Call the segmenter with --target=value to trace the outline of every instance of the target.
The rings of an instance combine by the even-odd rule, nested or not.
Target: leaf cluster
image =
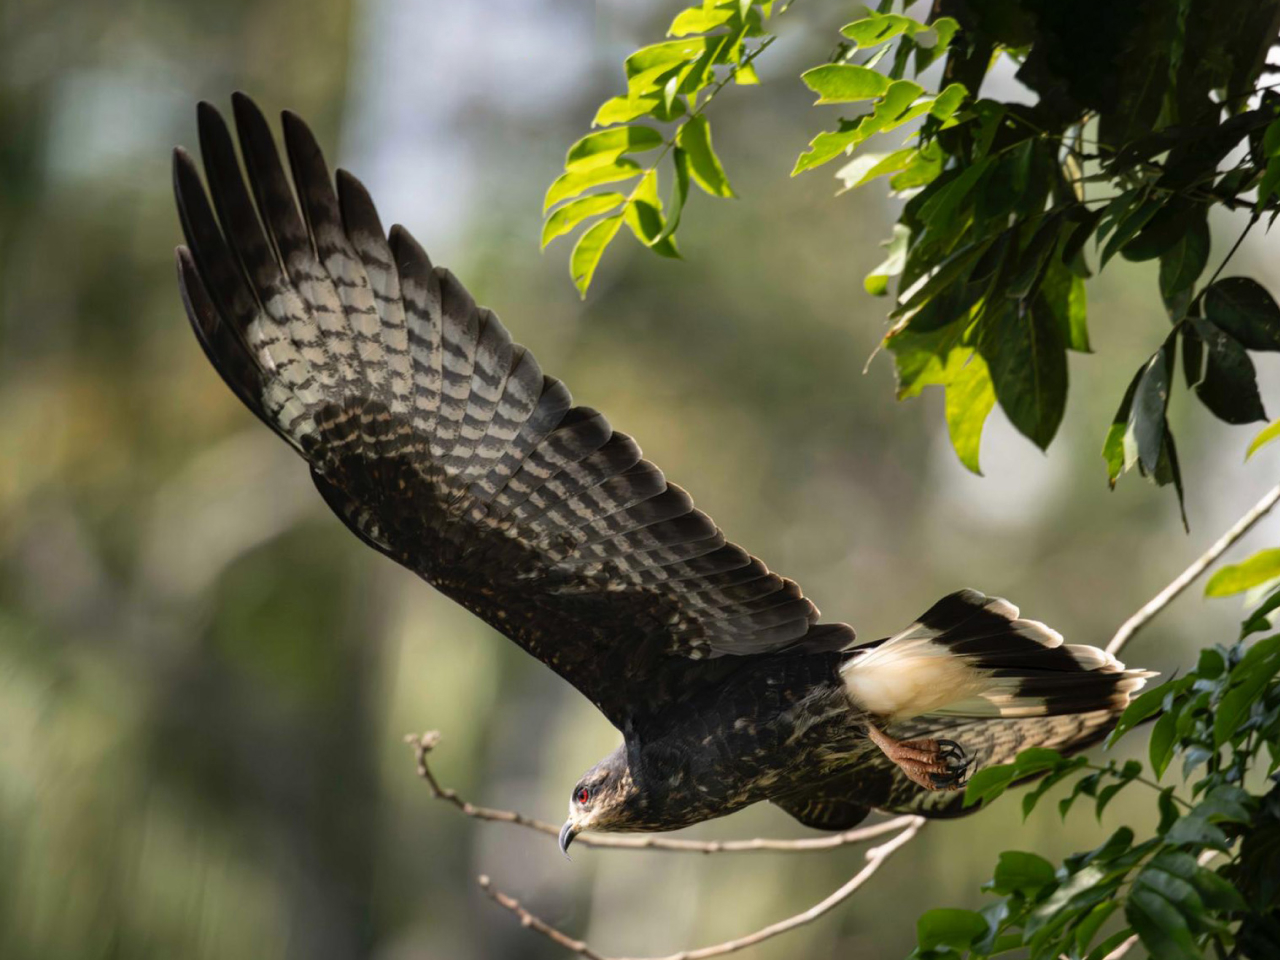
[[[929,385],[944,387],[947,428],[960,461],[978,473],[982,428],[997,402],[1016,428],[1043,450],[1052,442],[1063,418],[1068,391],[1068,352],[1090,352],[1085,280],[1116,258],[1159,262],[1159,296],[1173,329],[1136,372],[1101,440],[1110,484],[1131,468],[1183,496],[1182,476],[1167,410],[1180,356],[1185,385],[1215,416],[1232,425],[1265,419],[1250,351],[1280,350],[1280,310],[1265,288],[1248,277],[1204,278],[1212,252],[1208,213],[1216,207],[1249,211],[1252,222],[1280,214],[1280,94],[1258,84],[1280,25],[1280,0],[1212,0],[1050,3],[1043,0],[938,0],[921,21],[883,0],[842,26],[832,58],[799,74],[821,109],[837,105],[846,115],[816,135],[794,163],[793,176],[844,158],[836,173],[841,193],[880,180],[904,203],[883,261],[865,277],[869,294],[893,298],[884,343],[895,360],[898,398],[914,397]],[[728,82],[756,83],[754,59],[768,47],[784,3],[706,0],[676,15],[666,41],[635,51],[625,62],[627,92],[602,104],[594,123],[605,128],[571,147],[564,172],[548,193],[544,244],[594,217],[571,254],[571,273],[584,295],[605,248],[625,221],[642,244],[662,256],[678,256],[677,232],[691,180],[714,198],[735,196],[712,145],[707,107]],[[981,95],[984,79],[999,59],[1013,60],[1020,80],[1038,96],[1031,105]],[[669,199],[659,200],[659,166],[671,160]],[[631,192],[585,193],[593,187],[631,181]],[[921,74],[937,64],[942,76],[927,90]],[[631,155],[657,150],[657,159],[644,168]]]
[[[1121,827],[1096,848],[1070,856],[1057,866],[1034,853],[1008,850],[1000,855],[992,880],[983,888],[999,898],[980,911],[945,909],[927,911],[918,921],[916,960],[953,960],[994,956],[1016,951],[1035,960],[1063,957],[1073,960],[1101,960],[1135,933],[1152,957],[1195,960],[1205,957],[1274,958],[1280,938],[1280,786],[1276,786],[1280,751],[1280,633],[1253,640],[1255,634],[1270,631],[1269,615],[1280,606],[1280,587],[1275,587],[1243,625],[1239,643],[1203,649],[1195,670],[1135,697],[1121,718],[1108,743],[1152,719],[1148,767],[1136,760],[1099,766],[1040,747],[1022,752],[1014,763],[977,771],[967,787],[966,803],[989,803],[1015,784],[1039,778],[1037,786],[1022,795],[1022,814],[1029,817],[1052,786],[1071,781],[1071,790],[1057,802],[1061,818],[1088,798],[1098,819],[1117,793],[1137,785],[1149,791],[1159,820],[1151,835],[1140,839],[1129,826]],[[1177,759],[1189,797],[1160,782]],[[1266,775],[1262,792],[1252,788],[1254,770]]]

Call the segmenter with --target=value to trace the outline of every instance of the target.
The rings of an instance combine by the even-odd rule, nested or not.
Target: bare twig
[[[1133,635],[1162,610],[1273,508],[1280,499],[1280,484],[1270,490],[1255,506],[1240,518],[1222,537],[1158,594],[1121,625],[1107,646],[1107,652],[1114,654],[1120,651]]]
[[[923,817],[905,817],[906,825],[895,837],[866,852],[866,865],[846,883],[826,898],[808,909],[742,937],[699,949],[683,951],[652,960],[704,960],[736,952],[816,920],[846,900],[866,882],[894,852],[911,840],[925,825]],[[592,949],[584,941],[573,939],[528,911],[518,901],[493,887],[487,876],[480,876],[479,885],[491,899],[516,915],[522,924],[587,960],[632,960],[632,958],[608,958]]]
[[[646,849],[707,854],[738,852],[808,852],[826,850],[866,841],[904,828],[917,818],[911,816],[901,816],[875,824],[816,838],[790,839],[756,838],[743,840],[707,841],[668,838],[650,835],[634,836],[580,834],[574,842],[579,845],[608,848]],[[554,837],[559,833],[559,826],[514,811],[479,806],[462,799],[454,789],[442,787],[429,766],[427,755],[439,743],[441,736],[437,730],[407,735],[404,740],[414,749],[418,774],[427,784],[433,796],[451,804],[467,816],[482,820],[515,824]]]

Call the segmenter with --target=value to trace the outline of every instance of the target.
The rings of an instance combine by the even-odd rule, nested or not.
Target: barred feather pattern
[[[267,122],[252,100],[236,94],[233,112],[246,183],[230,130],[216,108],[202,103],[197,116],[208,194],[190,154],[175,150],[174,184],[186,245],[176,253],[184,303],[202,347],[230,387],[252,411],[307,459],[323,498],[356,534],[469,608],[576,685],[620,728],[661,707],[674,662],[686,664],[680,683],[690,684],[689,663],[731,656],[840,650],[854,641],[851,627],[818,623],[818,611],[799,589],[724,537],[712,521],[598,411],[572,404],[571,396],[448,271],[435,266],[407,231],[396,225],[386,234],[367,190],[345,170],[332,179],[312,132],[292,113],[282,115],[288,177]]]

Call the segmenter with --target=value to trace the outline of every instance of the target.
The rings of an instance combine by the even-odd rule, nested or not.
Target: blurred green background
[[[778,22],[784,37],[760,63],[763,86],[729,91],[714,104],[717,142],[741,201],[691,203],[682,229],[685,263],[662,262],[627,242],[610,251],[587,304],[578,302],[566,273],[567,248],[537,252],[542,192],[600,100],[619,90],[621,57],[658,37],[677,4],[514,0],[468,3],[320,0],[225,4],[8,0],[0,23],[0,958],[466,958],[559,956],[477,892],[478,872],[606,953],[664,953],[745,933],[821,899],[861,865],[861,851],[709,857],[582,850],[567,864],[549,838],[467,820],[428,797],[401,735],[433,726],[445,732],[434,762],[443,780],[473,799],[557,821],[578,774],[616,744],[617,733],[574,691],[480,623],[350,536],[315,496],[303,465],[239,406],[206,363],[187,327],[172,274],[179,231],[169,189],[169,148],[195,144],[194,103],[246,89],[271,113],[288,106],[311,120],[331,158],[364,178],[388,223],[402,221],[585,402],[605,410],[739,542],[803,585],[825,611],[871,639],[903,626],[941,594],[966,584],[1007,596],[1077,641],[1101,642],[1274,481],[1280,445],[1240,466],[1251,429],[1226,429],[1178,393],[1171,412],[1184,461],[1192,535],[1182,533],[1173,496],[1128,477],[1110,493],[1098,449],[1129,375],[1166,332],[1152,270],[1118,262],[1090,286],[1093,356],[1073,356],[1067,420],[1046,458],[994,414],[983,451],[984,479],[965,474],[947,445],[938,395],[898,405],[886,356],[862,370],[882,331],[885,308],[860,289],[893,215],[875,187],[837,199],[829,176],[786,177],[794,157],[824,122],[796,75],[830,50],[845,4],[803,3]],[[834,916],[754,951],[753,957],[902,957],[912,946],[915,916],[933,905],[976,906],[998,850],[1031,847],[1050,857],[1092,846],[1131,814],[1120,798],[1099,826],[1081,809],[1062,827],[1048,805],[1024,825],[1015,799],[968,820],[934,825]],[[1232,638],[1239,609],[1187,595],[1128,648],[1126,660],[1169,672],[1199,644]],[[777,810],[764,806],[686,832],[699,838],[806,834]],[[1246,244],[1237,269],[1280,288],[1272,243],[1264,236]],[[1280,413],[1274,361],[1261,369],[1264,398]],[[1216,223],[1215,263],[1239,225]]]

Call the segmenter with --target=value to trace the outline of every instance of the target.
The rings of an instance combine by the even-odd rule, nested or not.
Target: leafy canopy
[[[820,108],[836,105],[844,114],[798,154],[792,176],[836,162],[840,193],[880,180],[904,203],[883,261],[865,279],[868,294],[891,298],[885,344],[895,361],[900,399],[941,386],[950,438],[964,466],[977,473],[984,421],[997,402],[1017,429],[1042,449],[1050,445],[1062,421],[1068,390],[1067,351],[1090,352],[1085,281],[1115,258],[1159,262],[1158,300],[1170,321],[1169,333],[1132,377],[1100,442],[1110,484],[1132,468],[1183,496],[1181,472],[1166,407],[1178,375],[1212,414],[1231,425],[1265,420],[1250,352],[1280,350],[1280,306],[1251,277],[1221,276],[1229,254],[1205,280],[1211,253],[1208,213],[1214,206],[1249,212],[1249,224],[1280,214],[1280,93],[1257,86],[1280,14],[1279,0],[1141,0],[1137,2],[1020,0],[973,4],[950,0],[899,9],[883,0],[842,26],[835,55],[799,74]],[[637,50],[625,60],[626,92],[601,104],[591,133],[570,148],[563,173],[548,189],[543,244],[585,225],[569,257],[573,281],[585,296],[602,256],[624,223],[639,242],[661,256],[678,257],[677,235],[691,183],[714,198],[736,196],[713,144],[708,107],[726,86],[758,83],[754,62],[774,41],[773,25],[789,3],[707,0],[677,14],[664,41]],[[1010,59],[1038,102],[1028,105],[982,96],[984,78],[1000,58]]]

